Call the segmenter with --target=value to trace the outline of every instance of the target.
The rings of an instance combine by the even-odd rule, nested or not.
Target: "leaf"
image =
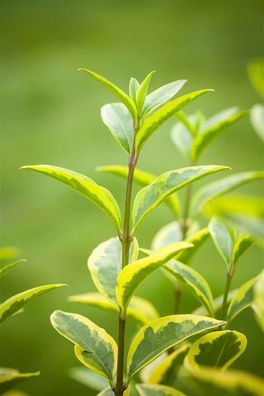
[[[119,238],[115,237],[103,242],[96,247],[91,254],[88,259],[88,268],[92,277],[94,283],[98,291],[106,298],[112,302],[116,303],[116,290],[117,278],[122,268],[122,247]],[[138,255],[138,244],[135,238],[134,241],[130,246],[130,257],[129,262],[136,260]]]
[[[99,393],[98,392],[97,396],[115,396],[115,395],[111,388],[109,387],[107,387],[107,388],[103,390]],[[124,395],[125,396],[125,392]]]
[[[228,268],[232,261],[233,249],[234,247],[233,240],[229,230],[228,229],[225,225],[225,224],[220,221],[216,218],[212,218],[209,224],[209,228],[212,239],[219,253],[224,260]]]
[[[132,148],[134,137],[134,133],[133,120],[129,112],[125,106],[121,103],[113,103],[104,105],[101,109],[101,117],[104,123],[109,129],[112,135],[119,145],[126,151],[130,153]]]
[[[239,258],[247,249],[251,247],[254,242],[252,238],[247,234],[243,233],[244,234],[241,234],[235,242],[232,256],[232,260],[235,264]]]
[[[104,329],[99,327],[91,321],[83,316],[76,314],[64,312],[57,310],[51,316],[51,322],[54,328],[63,336],[75,345],[75,352],[79,360],[86,366],[100,375],[107,377],[112,381],[116,371],[117,357],[117,345],[113,339]]]
[[[20,169],[26,169],[35,171],[41,173],[45,174],[69,186],[87,198],[105,212],[113,221],[119,231],[121,227],[121,218],[119,206],[110,191],[94,182],[93,180],[81,174],[64,168],[47,165],[35,165],[33,166],[24,166]]]
[[[258,93],[264,97],[264,59],[260,58],[253,61],[249,64],[249,66],[248,70],[250,79],[252,84]]]
[[[181,89],[186,82],[186,80],[179,80],[167,84],[161,87],[147,95],[143,109],[144,115],[148,115],[162,105],[167,102],[175,96]]]
[[[192,145],[191,152],[191,159],[194,163],[201,154],[204,149],[227,127],[233,124],[238,120],[249,113],[246,111],[240,111],[235,107],[224,110],[215,115],[204,124],[202,129],[199,133],[195,138]]]
[[[170,222],[172,223],[167,224],[160,229],[157,233],[153,239],[152,244],[152,250],[156,250],[169,245],[169,244],[182,241],[182,232],[180,223],[176,221]]]
[[[236,331],[225,330],[223,331],[218,331],[207,334],[198,339],[192,344],[184,362],[185,366],[191,370],[199,370],[203,366],[212,367],[223,372],[246,350],[247,340],[243,334]]]
[[[21,263],[27,262],[26,261],[25,259],[21,259],[16,261],[15,261],[8,264],[0,268],[0,278],[2,278],[6,272],[7,272],[13,268],[14,268]]]
[[[210,315],[214,316],[214,312],[212,292],[207,282],[199,272],[188,266],[178,261],[174,260],[170,260],[167,264],[164,265],[164,268],[177,278],[178,282],[179,281],[190,290],[193,295],[205,306],[209,314]]]
[[[188,167],[166,172],[158,177],[149,185],[140,190],[137,194],[135,198],[132,213],[133,228],[136,229],[136,228],[148,213],[149,213],[168,197],[176,191],[204,177],[217,172],[228,169],[227,167],[221,166],[212,165],[208,166],[200,166]]]
[[[149,138],[153,133],[156,130],[166,121],[171,117],[178,111],[186,105],[200,96],[208,92],[213,91],[206,89],[204,90],[196,91],[185,95],[175,99],[165,104],[160,108],[152,115],[145,119],[142,125],[137,134],[136,143],[136,151],[139,152],[144,144]],[[145,111],[146,109],[142,110]]]
[[[137,91],[136,100],[139,112],[141,113],[144,105],[146,96],[148,89],[152,76],[155,72],[156,71],[151,71],[142,82],[139,87]]]
[[[222,308],[223,299],[223,295],[221,295],[219,296],[213,300],[213,303],[214,309],[216,313],[220,311]],[[200,306],[192,312],[192,314],[197,315],[206,315],[207,311],[204,306]],[[233,298],[237,291],[237,289],[229,292],[228,295],[227,303],[229,304],[232,298]]]
[[[259,219],[254,216],[231,214],[231,213],[225,216],[226,220],[243,232],[245,232],[245,231],[251,235],[255,238],[258,239],[261,244],[264,237],[264,223],[263,219]]]
[[[164,356],[164,359],[153,369],[148,378],[147,382],[151,384],[162,384],[173,385],[180,369],[183,363],[183,361],[189,349],[190,345],[186,343],[178,348],[174,351],[168,355]]]
[[[132,317],[137,320],[138,320],[144,324],[150,321],[159,317],[158,313],[152,304],[148,301],[142,298],[134,296],[131,300],[127,311],[127,315]],[[86,294],[75,295],[69,297],[69,301],[101,308],[105,310],[109,310],[112,311],[119,312],[118,306],[107,299],[99,293],[84,293]]]
[[[0,323],[2,322],[11,316],[37,297],[51,290],[66,286],[65,284],[47,284],[49,285],[44,285],[32,288],[15,295],[4,301],[0,306]]]
[[[193,141],[193,139],[192,135],[185,125],[184,126],[181,122],[177,122],[173,127],[171,131],[171,138],[173,142],[179,151],[185,159],[189,162],[190,160],[190,153]]]
[[[186,242],[178,242],[180,243],[175,243],[161,249],[155,252],[148,257],[143,258],[136,261],[124,267],[118,276],[117,280],[117,284],[116,295],[119,306],[125,311],[132,296],[135,290],[144,279],[151,273],[156,269],[161,266],[176,254],[176,252],[182,249],[190,248],[192,245]]]
[[[139,330],[132,342],[129,350],[127,359],[128,375],[130,377],[165,351],[180,342],[183,341],[192,336],[200,333],[206,330],[211,330],[223,324],[224,322],[206,317],[190,315],[172,315],[157,319],[146,325]]]
[[[175,389],[171,387],[163,385],[143,384],[137,385],[136,386],[136,387],[140,396],[185,396],[182,392]]]
[[[188,384],[188,392],[188,396],[202,396],[206,395],[221,396],[263,396],[264,381],[260,378],[248,373],[242,371],[238,371],[230,369],[223,373],[218,370],[210,368],[203,368],[198,371],[194,370],[189,373],[184,379],[185,384]],[[191,389],[189,389],[190,385]]]
[[[264,332],[264,272],[262,272],[256,281],[254,288],[254,298],[253,309],[255,313],[256,317],[257,320],[263,332]]]
[[[24,373],[22,373],[14,369],[9,369],[1,368],[0,371],[0,393],[2,394],[7,391],[11,389],[18,384],[23,381],[29,379],[33,377],[39,376],[40,372]]]
[[[189,263],[193,256],[202,245],[207,239],[209,235],[209,230],[206,226],[206,228],[201,229],[191,236],[186,239],[186,241],[192,244],[193,248],[188,251],[188,250],[180,252],[176,255],[177,260],[181,261],[185,263]]]
[[[255,105],[254,105],[250,111],[250,114],[251,122],[258,135],[263,142],[264,140],[264,106],[259,104]]]
[[[111,91],[128,109],[134,120],[136,117],[137,111],[135,105],[133,101],[124,91],[108,80],[102,76],[97,73],[85,68],[81,68],[78,70],[83,71],[89,75],[94,78],[101,84]]]
[[[230,303],[227,313],[227,321],[231,321],[232,320],[242,311],[248,307],[251,306],[254,300],[254,286],[257,279],[257,277],[254,277],[245,283],[239,288],[237,289],[236,293]]]
[[[264,171],[250,171],[248,172],[244,172],[232,175],[219,180],[212,183],[208,184],[200,189],[193,197],[190,214],[194,215],[198,213],[204,206],[207,203],[212,200],[241,186],[250,182],[264,178]]]
[[[143,171],[138,169],[135,169],[134,174],[133,181],[139,185],[144,186],[146,186],[153,182],[156,178],[156,176],[148,172]],[[114,174],[124,178],[125,179],[127,179],[128,171],[128,167],[126,166],[115,165],[111,165],[109,166],[102,166],[97,168],[98,171],[103,172]],[[176,194],[175,194],[168,197],[165,202],[167,205],[177,217],[179,217],[180,209],[180,203],[178,198]]]
[[[134,78],[131,78],[129,84],[129,95],[133,100],[136,105],[136,98],[138,89],[140,85],[138,81]]]
[[[7,247],[1,247],[0,250],[0,263],[4,262],[8,260],[13,259],[17,257],[19,252],[18,251],[15,247],[9,246],[5,246]]]
[[[86,367],[75,367],[70,369],[70,377],[82,384],[92,389],[100,391],[101,390],[108,386],[108,381],[103,377],[91,371]]]

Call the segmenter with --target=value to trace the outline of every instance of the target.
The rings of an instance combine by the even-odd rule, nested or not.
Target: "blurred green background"
[[[124,197],[124,182],[110,175],[97,174],[94,167],[105,164],[126,164],[126,155],[114,142],[100,119],[100,106],[115,99],[93,80],[76,69],[81,66],[88,67],[104,75],[125,89],[131,75],[141,80],[151,70],[157,70],[152,83],[152,88],[177,79],[188,79],[188,83],[182,92],[203,88],[214,88],[216,92],[198,99],[186,111],[201,109],[208,115],[234,105],[246,108],[261,100],[251,86],[247,76],[247,66],[252,58],[263,56],[264,42],[264,1],[254,0],[205,1],[201,0],[126,1],[94,0],[57,1],[1,0],[1,94],[3,115],[2,130],[2,218],[1,245],[16,245],[28,262],[9,274],[1,284],[1,299],[30,287],[51,282],[67,283],[70,287],[47,294],[26,308],[24,313],[1,325],[1,365],[19,368],[23,371],[41,370],[41,377],[19,386],[31,395],[46,396],[94,395],[91,391],[69,378],[68,369],[77,365],[71,346],[54,331],[49,322],[49,314],[57,308],[86,314],[116,337],[116,322],[111,315],[91,308],[80,307],[66,301],[68,295],[94,290],[86,265],[87,257],[96,245],[114,235],[114,230],[110,222],[84,198],[63,186],[40,175],[19,171],[19,167],[24,164],[46,163],[65,167],[87,174],[109,188],[121,203]],[[238,122],[205,152],[200,163],[230,165],[234,171],[262,169],[263,163],[263,149],[247,118]],[[145,147],[138,167],[157,173],[183,166],[184,162],[170,141],[169,132],[172,124],[166,123]],[[263,361],[263,339],[251,312],[247,310],[233,324],[238,329],[243,329],[248,338],[248,349],[234,366],[260,375],[264,372]],[[213,288],[215,297],[223,292],[224,266],[210,240],[196,257],[194,264],[208,280]],[[172,305],[172,287],[158,271],[145,281],[137,293],[155,302],[162,315],[170,314]],[[141,227],[138,235],[141,246],[148,247],[155,232],[163,225],[173,220],[171,213],[164,206],[157,209]],[[242,259],[234,283],[234,287],[258,273],[263,265],[263,255],[258,247],[253,247]],[[183,299],[182,312],[187,312],[197,307],[197,302],[186,292]],[[260,194],[259,183],[254,183],[241,191]],[[129,332],[134,331],[137,325],[132,321]],[[211,181],[222,176],[211,176]]]

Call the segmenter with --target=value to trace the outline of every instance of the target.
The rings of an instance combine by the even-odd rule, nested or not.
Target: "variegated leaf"
[[[210,166],[202,166],[188,167],[167,172],[161,175],[150,184],[139,191],[135,198],[132,213],[133,228],[136,229],[136,228],[144,218],[149,213],[168,197],[176,191],[204,177],[220,171],[228,169],[226,166],[216,166],[212,165]]]
[[[248,281],[239,288],[237,290],[229,305],[227,313],[227,320],[230,321],[232,320],[242,311],[253,304],[254,298],[254,286],[256,282],[257,278],[256,276]]]
[[[27,261],[25,259],[21,259],[16,261],[15,261],[5,265],[0,268],[0,278],[2,278],[5,274],[5,273],[14,268],[18,265]]]
[[[12,316],[27,304],[33,300],[37,297],[50,291],[67,285],[61,284],[50,284],[48,285],[44,285],[33,288],[22,292],[11,297],[3,302],[0,306],[0,323]]]
[[[111,382],[113,379],[116,371],[117,357],[117,345],[111,336],[102,328],[101,328],[88,319],[81,315],[59,311],[55,311],[51,316],[51,322],[54,328],[63,336],[75,345],[75,353],[77,357],[81,362],[83,364],[100,375],[107,377]]]
[[[136,387],[140,396],[184,396],[184,393],[171,387],[163,385],[143,384],[138,384]]]
[[[70,369],[70,377],[82,384],[92,389],[100,391],[107,387],[109,383],[107,379],[90,370],[86,367],[75,367]]]
[[[145,278],[152,272],[156,269],[161,266],[165,263],[171,258],[180,250],[192,247],[191,243],[184,242],[174,243],[155,252],[148,257],[143,258],[136,261],[124,267],[118,276],[117,280],[117,284],[116,295],[119,306],[125,311],[128,305],[134,291]]]
[[[264,140],[264,106],[260,104],[258,104],[253,106],[250,112],[251,121],[253,126],[259,137],[263,142]]]
[[[253,309],[255,313],[257,321],[264,333],[264,272],[262,272],[256,281],[254,288],[254,298]]]
[[[153,321],[139,330],[132,342],[129,350],[127,360],[128,376],[130,377],[165,351],[178,343],[185,340],[194,335],[206,331],[212,330],[223,324],[224,322],[206,317],[190,315],[171,315]]]
[[[235,264],[237,261],[240,257],[247,249],[251,247],[254,242],[254,241],[248,234],[242,233],[237,239],[234,244],[234,247],[232,256],[232,260]]]
[[[69,186],[78,192],[83,195],[91,201],[106,213],[113,221],[117,229],[120,230],[121,226],[121,216],[119,207],[115,199],[110,191],[94,182],[94,181],[86,176],[70,170],[64,168],[48,165],[34,165],[30,166],[24,166],[20,169],[26,169],[35,171],[41,173],[45,174]]]
[[[8,391],[21,382],[34,377],[39,376],[40,372],[24,373],[22,373],[15,369],[4,368],[0,368],[0,391],[1,395]]]
[[[229,229],[227,228],[225,224],[218,219],[216,218],[212,218],[209,224],[209,228],[211,236],[216,247],[219,253],[224,260],[226,264],[227,268],[229,268],[229,267],[232,262],[232,260],[234,245],[233,239]]]
[[[184,362],[185,366],[191,370],[199,370],[201,366],[212,367],[224,372],[245,350],[247,343],[247,339],[243,334],[236,331],[226,330],[209,333],[203,336],[197,340],[192,344]]]

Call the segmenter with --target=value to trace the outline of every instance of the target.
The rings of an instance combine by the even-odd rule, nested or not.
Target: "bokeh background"
[[[87,256],[96,245],[114,235],[114,230],[110,222],[91,204],[82,197],[63,186],[40,175],[20,171],[19,167],[24,164],[48,163],[65,167],[87,174],[109,188],[121,203],[124,197],[125,182],[109,175],[96,174],[95,166],[114,163],[126,164],[126,155],[115,143],[100,119],[100,106],[115,99],[93,80],[76,69],[81,66],[88,67],[99,72],[126,89],[130,75],[142,80],[151,69],[157,71],[152,83],[152,88],[177,79],[187,78],[189,82],[182,92],[203,88],[214,88],[216,93],[203,96],[187,108],[187,112],[200,109],[208,115],[234,105],[247,108],[260,100],[247,78],[247,65],[255,57],[263,56],[264,44],[264,1],[254,0],[205,1],[201,0],[166,0],[116,1],[105,0],[37,1],[1,0],[1,107],[3,111],[2,134],[2,214],[1,245],[16,245],[28,261],[7,276],[1,283],[1,299],[30,287],[51,282],[67,283],[69,287],[45,295],[27,307],[23,315],[19,315],[1,325],[1,365],[19,368],[23,371],[41,370],[42,376],[18,387],[31,395],[48,396],[94,395],[91,391],[68,377],[68,369],[77,365],[71,346],[54,331],[49,322],[49,315],[57,308],[85,314],[116,337],[117,329],[113,316],[95,309],[82,307],[66,301],[68,295],[94,290],[86,265]],[[204,153],[200,163],[230,165],[234,172],[259,169],[263,166],[263,148],[246,117],[233,126]],[[166,123],[145,147],[139,166],[145,170],[157,173],[183,166],[184,162],[170,141],[169,133],[172,123]],[[260,375],[264,373],[263,360],[263,338],[250,311],[246,311],[234,323],[237,329],[243,329],[248,338],[248,349],[234,366]],[[209,281],[216,296],[223,292],[224,266],[210,240],[195,258],[194,264]],[[162,315],[171,313],[173,288],[158,270],[144,282],[137,293],[155,302]],[[138,235],[141,246],[148,247],[155,232],[163,225],[173,220],[171,213],[163,206],[155,210],[141,227]],[[234,287],[258,273],[263,265],[263,256],[259,247],[253,247],[242,259],[234,281]],[[185,292],[181,312],[187,312],[197,307],[197,302]],[[261,191],[257,182],[240,190],[257,194]],[[132,321],[129,332],[134,331],[137,325]]]

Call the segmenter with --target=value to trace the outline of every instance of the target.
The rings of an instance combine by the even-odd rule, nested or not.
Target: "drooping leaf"
[[[249,373],[230,369],[223,373],[218,370],[210,368],[203,368],[199,370],[192,370],[189,375],[184,377],[184,382],[187,386],[186,393],[190,396],[202,396],[206,395],[221,396],[263,396],[264,383],[263,379],[257,377]]]
[[[134,230],[138,226],[145,216],[149,213],[169,196],[178,190],[204,177],[229,168],[222,166],[209,165],[211,166],[202,166],[188,167],[166,172],[158,177],[149,185],[140,190],[137,194],[135,198],[132,213],[132,219]]]
[[[139,297],[133,296],[129,304],[127,311],[127,315],[132,317],[138,320],[144,324],[148,323],[150,321],[159,317],[159,315],[157,311],[152,304],[148,301],[144,299]],[[101,308],[107,310],[118,312],[119,311],[118,306],[98,293],[85,293],[85,294],[70,296],[69,301]]]
[[[119,306],[125,311],[132,296],[135,290],[144,279],[151,273],[156,269],[161,266],[165,263],[171,258],[180,250],[192,247],[191,243],[183,242],[174,243],[155,252],[149,256],[138,260],[124,267],[118,276],[117,280],[117,284],[116,295]]]
[[[49,285],[44,285],[32,288],[12,296],[3,302],[0,306],[0,323],[16,313],[27,304],[33,300],[37,297],[51,290],[66,286],[65,284],[47,284]]]
[[[230,321],[232,320],[242,311],[253,304],[254,300],[254,286],[256,282],[257,278],[256,276],[245,283],[239,288],[237,290],[229,305],[227,313],[227,320]]]
[[[40,372],[24,373],[19,372],[18,370],[12,369],[0,368],[0,393],[1,395],[11,389],[18,384],[26,380],[34,377],[39,376]]]
[[[250,116],[252,124],[258,135],[263,142],[264,140],[264,106],[259,104],[253,106],[250,112]]]
[[[89,178],[88,177],[73,171],[63,168],[54,166],[46,165],[35,165],[33,166],[23,166],[22,169],[26,169],[35,171],[41,173],[45,174],[69,186],[83,195],[91,201],[106,213],[113,221],[118,230],[121,228],[121,219],[120,210],[118,205],[115,199],[111,193],[105,188],[99,185]]]
[[[191,206],[191,214],[195,215],[210,201],[243,185],[256,180],[263,179],[264,177],[264,171],[250,171],[248,172],[244,172],[232,175],[219,180],[209,184],[203,187],[195,194],[194,194]]]
[[[150,82],[153,74],[155,73],[155,71],[151,71],[142,82],[139,87],[137,91],[137,93],[136,100],[139,112],[141,113],[145,102],[145,100]]]
[[[96,287],[101,294],[112,302],[116,303],[116,292],[117,278],[122,268],[122,248],[120,240],[116,237],[117,238],[111,238],[98,245],[93,251],[89,257],[87,264],[94,283]],[[137,260],[138,250],[138,244],[135,238],[130,247],[130,255],[129,262]]]
[[[51,322],[54,328],[63,336],[75,345],[75,352],[79,360],[86,366],[100,375],[107,377],[111,381],[112,381],[116,371],[117,357],[117,345],[113,339],[104,329],[99,327],[91,321],[83,316],[76,314],[59,311],[55,311],[51,316]]]
[[[184,396],[184,393],[171,387],[165,385],[149,384],[137,384],[136,387],[140,396]]]
[[[106,378],[101,376],[96,373],[91,371],[86,367],[75,367],[70,369],[70,377],[82,384],[92,389],[100,391],[107,387],[109,383],[108,382]]]
[[[15,261],[5,265],[6,266],[1,267],[0,270],[0,278],[2,278],[6,272],[7,272],[13,268],[14,268],[21,263],[26,262],[26,260],[25,259],[22,259]]]
[[[223,222],[216,218],[212,218],[209,224],[209,228],[211,236],[216,247],[219,253],[224,260],[228,268],[230,264],[231,264],[233,252],[234,244],[231,233],[230,232]]]
[[[232,260],[235,264],[239,258],[247,249],[251,247],[254,242],[254,241],[248,234],[242,233],[235,242],[233,251]]]
[[[197,340],[192,344],[184,362],[185,366],[191,370],[199,370],[201,366],[212,367],[223,372],[244,352],[247,344],[247,339],[243,334],[236,331],[225,330],[223,331],[218,331],[207,334]]]
[[[104,123],[109,129],[112,135],[119,145],[126,151],[130,153],[132,148],[134,136],[134,132],[133,121],[131,115],[125,106],[121,103],[113,103],[104,105],[101,109],[101,117]]]
[[[204,123],[201,130],[194,139],[191,150],[191,159],[193,162],[196,161],[201,154],[204,149],[217,137],[218,137],[220,133],[225,130],[225,128],[233,124],[238,120],[248,114],[246,111],[240,111],[234,107],[225,110],[215,115]]]
[[[135,168],[133,180],[136,183],[141,186],[146,186],[153,182],[156,178],[156,176],[148,172],[143,171]],[[115,165],[112,165],[108,166],[102,166],[97,168],[98,171],[104,172],[112,174],[117,175],[124,178],[125,179],[127,179],[128,171],[128,167],[126,166]],[[177,217],[179,217],[180,209],[180,203],[178,198],[176,194],[173,194],[166,199],[165,202],[172,211]]]
[[[153,321],[139,330],[132,342],[129,350],[127,359],[128,375],[130,377],[165,351],[178,343],[196,334],[206,331],[212,330],[223,324],[224,322],[206,317],[190,315],[170,315]]]
[[[260,58],[253,61],[249,64],[248,70],[250,79],[252,84],[258,93],[264,97],[264,59]]]
[[[17,248],[10,246],[0,247],[0,263],[4,262],[11,259],[15,259],[18,255],[18,251]]]
[[[264,272],[262,272],[256,281],[254,288],[254,297],[253,310],[254,310],[257,321],[264,333]]]
[[[97,73],[85,68],[80,68],[79,70],[84,72],[94,78],[100,83],[112,92],[128,109],[134,119],[136,118],[136,109],[135,105],[133,101],[124,91],[108,80],[102,76]]]
[[[137,134],[136,145],[136,151],[139,152],[144,144],[154,132],[156,130],[166,121],[171,117],[178,111],[186,105],[200,96],[208,92],[213,91],[206,89],[204,90],[196,91],[185,95],[175,99],[165,104],[161,107],[153,114],[146,118],[142,125]]]
[[[166,384],[172,386],[174,383],[180,369],[183,363],[185,357],[189,349],[190,345],[186,342],[184,345],[179,347],[174,351],[168,355],[164,355],[164,359],[153,369],[147,379],[147,382],[151,384]]]
[[[143,109],[144,115],[148,115],[168,101],[174,97],[181,89],[186,82],[186,80],[179,80],[167,84],[161,87],[147,95]]]

